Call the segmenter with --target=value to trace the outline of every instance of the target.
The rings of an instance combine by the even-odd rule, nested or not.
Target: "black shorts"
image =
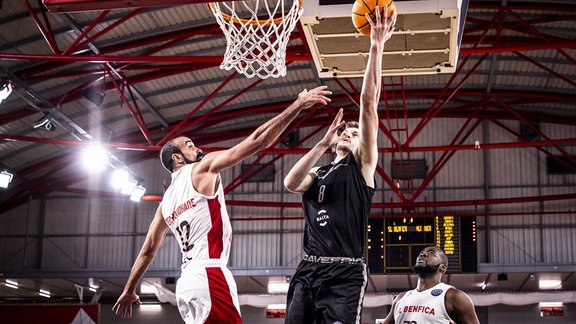
[[[295,274],[291,279],[287,297],[286,316],[285,324],[334,323],[360,323],[363,297],[367,283],[367,269],[365,264],[318,263],[306,261],[302,261],[297,268]]]

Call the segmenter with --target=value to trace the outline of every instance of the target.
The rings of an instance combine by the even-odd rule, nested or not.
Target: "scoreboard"
[[[412,268],[420,251],[427,246],[437,246],[445,252],[449,262],[448,273],[477,272],[477,266],[476,217],[460,217],[448,215],[439,215],[432,217],[405,217],[397,218],[369,219],[367,240],[367,263],[372,274],[385,273],[412,273]]]

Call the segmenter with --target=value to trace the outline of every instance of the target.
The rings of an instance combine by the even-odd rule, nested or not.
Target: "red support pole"
[[[514,52],[514,54],[520,57],[538,67],[558,78],[564,81],[572,86],[576,88],[576,82],[573,81],[566,77],[547,67],[533,59],[526,56],[518,52]]]
[[[45,61],[87,62],[96,63],[165,63],[170,62],[175,63],[179,62],[184,63],[190,63],[194,62],[199,63],[220,63],[222,60],[222,56],[120,56],[90,55],[83,56],[75,55],[62,55],[58,56],[54,55],[43,55],[21,54],[0,53],[0,59],[9,60],[17,60],[32,61],[36,60]],[[291,53],[286,56],[286,61],[311,61],[312,57],[308,55],[291,54]]]
[[[447,162],[457,151],[445,151],[437,161],[430,172],[419,186],[410,199],[410,201],[416,200],[426,187],[432,180],[440,170],[444,167]],[[460,136],[466,128],[471,121],[474,115],[473,113],[464,124],[449,145],[454,145]],[[477,120],[477,121],[469,130],[466,135],[464,135],[460,142],[461,143],[467,139],[480,123],[481,120]],[[476,109],[476,113],[479,110],[480,106]]]
[[[77,44],[90,32],[107,16],[110,11],[109,10],[105,10],[88,26],[83,30],[81,34],[77,36],[75,40],[62,52],[62,55],[67,55],[71,53],[72,51],[78,49]],[[86,42],[82,44],[86,44],[88,42]]]
[[[472,68],[468,72],[462,79],[455,88],[450,94],[438,107],[434,108],[436,104],[445,94],[445,90],[447,90],[449,85],[454,78],[457,74],[456,72],[453,77],[443,89],[441,93],[433,103],[427,113],[417,125],[410,135],[404,145],[409,145],[416,137],[432,118],[437,115],[441,108],[443,108],[458,91],[466,80],[476,69],[483,61],[486,58],[487,54],[484,54]],[[459,69],[461,69],[464,65],[463,63]]]
[[[529,24],[521,17],[512,10],[511,9],[507,9],[510,14],[512,15],[532,32],[533,35],[539,38],[548,44],[553,46],[547,48],[555,48],[563,56],[569,61],[573,64],[576,64],[576,60],[566,52],[561,49],[566,46],[561,46],[557,47],[559,43],[553,43],[550,39],[549,35],[545,35],[540,32],[534,28],[531,24]],[[571,40],[566,48],[576,48],[576,41]],[[570,47],[570,43],[572,47]]]
[[[107,72],[110,78],[117,90],[122,100],[126,105],[130,113],[136,122],[140,130],[144,136],[146,140],[150,145],[154,145],[153,139],[151,137],[145,124],[144,120],[141,120],[138,115],[133,109],[129,101],[125,96],[122,90],[107,68]]]
[[[376,168],[377,173],[380,175],[385,183],[388,184],[389,188],[393,190],[396,195],[397,195],[401,202],[407,202],[407,200],[403,193],[400,190],[394,183],[392,179],[390,177],[383,169],[380,165],[377,165]]]
[[[60,53],[57,45],[50,31],[47,31],[41,23],[30,4],[27,0],[22,0],[27,9],[30,14],[31,18],[32,18],[39,29],[41,33],[44,37],[52,52],[56,55]]]
[[[269,161],[263,165],[258,169],[253,171],[252,173],[248,175],[250,171],[265,155],[263,154],[258,157],[247,169],[231,181],[224,190],[226,194],[227,193],[233,190],[239,186],[254,175],[261,171],[266,167],[277,160],[285,154],[285,153],[278,154]],[[297,146],[304,142],[308,139],[313,136],[326,126],[321,126],[309,134],[304,138],[298,141],[294,146]],[[305,119],[306,117],[302,118]]]
[[[495,98],[498,103],[504,108],[511,113],[520,121],[521,121],[528,127],[539,135],[546,140],[550,140],[550,138],[545,135],[541,130],[535,127],[523,117],[512,108],[508,105],[500,98],[496,96]],[[553,145],[553,147],[557,149],[560,153],[570,161],[576,165],[576,160],[567,152],[563,148],[558,145]]]
[[[142,8],[138,8],[129,14],[125,16],[111,24],[107,26],[103,29],[85,40],[73,48],[74,50],[80,48],[82,48],[91,42],[115,28],[133,17],[141,13],[144,9]]]
[[[160,140],[155,144],[160,146],[164,144],[174,135],[179,131],[180,131],[182,126],[198,111],[207,103],[223,88],[232,80],[239,74],[235,71],[224,81],[215,89],[209,95],[205,97],[203,101],[190,112],[175,126]]]

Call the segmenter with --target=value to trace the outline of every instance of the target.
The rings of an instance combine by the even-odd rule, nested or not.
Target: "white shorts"
[[[176,287],[176,297],[179,311],[186,324],[215,323],[242,323],[240,315],[240,310],[237,293],[237,288],[231,272],[226,266],[221,266],[221,260],[205,260],[209,263],[203,261],[201,263],[193,261],[183,270]]]

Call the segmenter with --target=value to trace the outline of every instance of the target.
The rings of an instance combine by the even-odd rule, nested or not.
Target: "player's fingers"
[[[377,25],[381,20],[379,7],[376,5],[374,9],[375,15],[375,19]]]
[[[365,17],[367,21],[371,27],[372,29],[375,26],[369,13],[367,13],[366,12]]]

